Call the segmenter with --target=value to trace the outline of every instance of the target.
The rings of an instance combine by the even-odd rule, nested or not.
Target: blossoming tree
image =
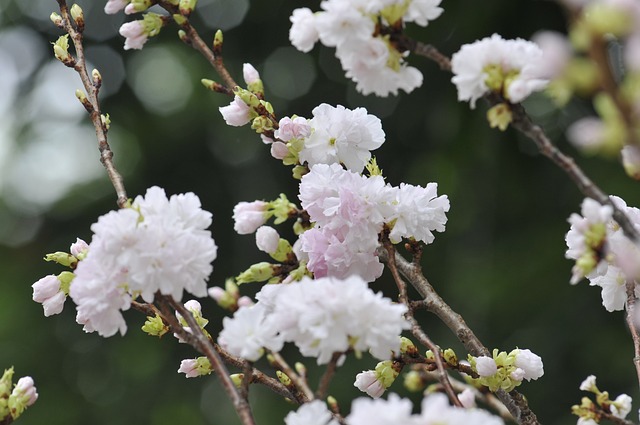
[[[155,185],[132,197],[117,167],[108,135],[117,112],[104,113],[99,95],[106,75],[88,66],[85,54],[85,15],[81,6],[60,0],[50,19],[63,34],[52,44],[55,58],[80,76],[83,87],[75,93],[94,126],[101,161],[114,188],[118,210],[105,211],[92,223],[90,237],[44,257],[62,269],[33,283],[33,300],[41,304],[47,317],[75,307],[75,318],[85,331],[107,338],[132,332],[123,312],[136,309],[145,319],[142,332],[189,345],[194,352],[175,367],[188,379],[215,374],[241,424],[262,423],[253,411],[250,397],[260,385],[292,403],[285,424],[462,424],[543,423],[525,397],[527,383],[544,377],[543,359],[519,339],[512,347],[488,347],[465,319],[447,303],[421,264],[447,226],[454,206],[434,181],[415,184],[390,182],[374,154],[390,142],[382,120],[364,108],[321,103],[306,111],[276,110],[258,70],[246,60],[240,85],[223,61],[224,38],[221,30],[206,44],[195,23],[196,0],[108,0],[104,12],[136,17],[120,27],[125,49],[141,49],[170,27],[217,72],[216,80],[202,78],[203,87],[226,99],[217,125],[246,126],[258,134],[250,142],[262,145],[264,157],[289,168],[297,190],[271,199],[242,200],[230,212],[238,235],[255,235],[255,246],[271,259],[246,265],[229,278],[211,277],[219,249],[210,231],[217,224],[195,193],[171,194]],[[575,262],[569,280],[573,285],[585,279],[602,289],[602,304],[608,312],[623,310],[636,356],[628,355],[627,368],[640,376],[640,343],[635,306],[640,268],[640,211],[616,196],[607,195],[570,157],[559,150],[522,104],[535,94],[548,97],[560,108],[576,93],[592,97],[598,117],[573,124],[568,135],[580,149],[620,153],[621,166],[631,178],[638,178],[638,39],[640,32],[640,4],[630,1],[599,0],[567,2],[571,41],[556,33],[541,33],[532,41],[492,35],[460,46],[450,57],[406,32],[413,25],[424,27],[444,13],[440,0],[394,1],[325,0],[318,10],[291,8],[289,40],[296,49],[309,53],[318,42],[334,52],[345,75],[362,95],[401,96],[417,90],[428,81],[411,61],[416,57],[428,58],[450,77],[459,99],[474,110],[487,103],[486,125],[518,133],[562,171],[585,198],[579,214],[570,215],[565,257]],[[633,402],[628,394],[613,396],[597,387],[594,371],[585,371],[586,380],[574,386],[593,395],[570,407],[581,425],[610,421],[627,425]],[[0,382],[0,421],[10,423],[38,398],[32,378],[21,378],[14,387],[10,368]],[[434,314],[459,341],[455,350],[440,343],[422,320],[421,310]],[[214,331],[209,324],[210,313],[195,298],[212,298],[226,314]],[[332,382],[347,382],[359,393],[351,403],[332,395]],[[343,376],[341,368],[350,359],[365,356],[370,366],[355,376]],[[613,63],[607,47],[614,44],[622,49],[624,66]],[[385,297],[377,283],[386,272],[395,286]],[[322,375],[313,380],[305,363],[317,363]],[[404,385],[407,390],[422,394],[413,399],[397,395]],[[293,362],[288,358],[293,350],[305,360]]]

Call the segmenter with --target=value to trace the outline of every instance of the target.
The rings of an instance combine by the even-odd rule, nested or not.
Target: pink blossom
[[[267,212],[268,203],[261,201],[255,201],[253,202],[241,202],[236,205],[233,210],[234,230],[239,234],[249,234],[254,232],[267,221]]]
[[[380,398],[386,389],[382,383],[377,379],[375,371],[369,370],[360,373],[356,375],[356,379],[353,385],[373,398]]]
[[[271,146],[270,152],[273,158],[281,160],[288,156],[289,155],[289,151],[286,144],[282,142],[274,142]]]
[[[121,36],[125,37],[125,43],[124,48],[125,50],[134,49],[142,49],[144,45],[148,39],[148,35],[145,30],[145,28],[142,21],[132,21],[123,24],[120,28],[119,32]]]
[[[275,132],[275,137],[285,142],[287,142],[293,139],[303,139],[309,136],[311,132],[311,127],[309,124],[307,119],[302,117],[295,117],[293,120],[289,117],[284,117],[279,122],[279,128]]]
[[[128,0],[108,0],[104,8],[105,13],[108,14],[114,14],[125,8],[129,2]]]
[[[269,226],[262,226],[256,230],[256,244],[259,249],[264,252],[271,254],[276,252],[278,248],[280,237],[277,231],[273,228]]]
[[[227,125],[239,127],[249,123],[250,119],[250,113],[251,109],[240,97],[236,95],[233,100],[229,105],[224,107],[220,107],[219,110],[223,117]]]
[[[61,281],[54,275],[49,275],[42,278],[32,285],[33,291],[33,300],[43,305],[44,310],[44,314],[46,317],[62,312],[66,298],[66,294],[60,289]]]
[[[243,77],[245,81],[246,84],[249,85],[256,82],[260,80],[260,76],[257,70],[249,63],[244,63],[243,66]]]

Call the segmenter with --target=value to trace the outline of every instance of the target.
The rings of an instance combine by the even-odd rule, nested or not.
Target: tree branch
[[[86,67],[86,62],[83,45],[83,34],[74,27],[72,18],[65,0],[57,0],[63,20],[62,25],[71,38],[76,52],[76,63],[74,67],[75,71],[79,74],[85,89],[88,103],[83,103],[89,114],[96,132],[101,162],[107,171],[108,176],[116,192],[117,198],[117,203],[120,208],[124,207],[127,203],[128,199],[121,174],[117,170],[113,162],[113,153],[108,143],[107,136],[107,127],[102,118],[98,97],[101,80],[95,81],[88,73]]]

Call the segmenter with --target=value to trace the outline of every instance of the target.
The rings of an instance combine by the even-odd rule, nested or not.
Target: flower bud
[[[89,249],[89,245],[83,240],[78,237],[75,242],[70,246],[70,252],[73,256],[79,260],[81,260],[85,258],[87,254]]]
[[[184,373],[187,378],[192,378],[206,375],[210,374],[213,370],[210,362],[207,357],[199,357],[195,359],[186,359],[181,361],[180,367],[178,370],[179,373]]]
[[[180,0],[179,3],[179,9],[181,14],[188,17],[193,11],[195,9],[197,2],[197,0]]]
[[[53,24],[60,28],[63,26],[63,20],[61,16],[57,13],[56,12],[52,12],[50,16],[50,20],[54,23]]]
[[[38,394],[32,378],[28,376],[19,379],[8,400],[8,405],[11,415],[14,420],[18,418],[24,411],[28,407],[34,404],[38,397]]]
[[[221,30],[217,30],[214,36],[213,45],[213,51],[216,56],[221,54],[222,50],[223,42],[223,34]]]
[[[155,317],[147,316],[146,320],[144,324],[141,329],[144,332],[151,336],[155,336],[160,337],[167,333],[169,331],[169,327],[165,325],[161,317],[157,313]]]
[[[101,87],[102,83],[102,77],[100,73],[97,69],[93,69],[92,72],[92,78],[94,87],[99,88]]]
[[[74,268],[77,263],[77,258],[70,254],[65,252],[58,252],[47,254],[44,258],[45,261],[50,262],[52,261],[63,266]]]
[[[266,281],[273,277],[275,273],[274,265],[266,262],[262,262],[253,265],[247,270],[239,275],[236,279],[236,283],[240,284],[252,282],[261,282]]]
[[[513,117],[510,107],[504,103],[499,104],[494,106],[487,111],[487,118],[489,122],[491,128],[498,128],[502,131],[505,131],[508,126],[512,121]]]
[[[85,24],[84,16],[82,8],[77,4],[73,4],[70,9],[70,13],[72,18],[74,21],[79,32],[83,32]]]

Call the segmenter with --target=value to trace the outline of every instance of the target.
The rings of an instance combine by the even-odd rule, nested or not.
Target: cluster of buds
[[[604,418],[613,419],[615,418],[624,420],[631,410],[632,404],[632,398],[626,394],[619,395],[615,400],[610,400],[608,391],[600,391],[596,385],[596,376],[590,375],[580,384],[580,390],[589,392],[595,395],[595,402],[587,397],[583,397],[580,405],[576,405],[572,406],[572,413],[579,417],[578,425],[596,425]]]
[[[71,283],[76,275],[71,271],[64,271],[57,275],[48,275],[40,279],[32,285],[33,291],[33,300],[43,305],[45,317],[58,314],[63,310],[64,304],[69,293]],[[45,261],[54,262],[65,267],[75,270],[79,262],[86,257],[89,248],[86,242],[78,238],[70,247],[70,253],[60,251],[48,254],[44,257]]]
[[[509,392],[521,384],[525,378],[527,381],[539,379],[544,373],[542,359],[538,356],[527,349],[515,349],[508,353],[494,349],[492,357],[484,356],[476,357],[469,355],[468,360],[473,370],[477,373],[479,377],[471,380],[476,383],[488,387],[493,393],[499,389]]]
[[[28,376],[20,378],[14,387],[12,380],[14,372],[13,367],[5,370],[0,380],[0,423],[9,423],[22,415],[26,408],[34,404],[38,397],[33,379]]]

